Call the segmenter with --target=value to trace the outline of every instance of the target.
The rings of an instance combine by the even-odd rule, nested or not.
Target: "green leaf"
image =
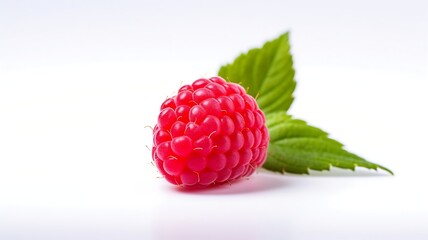
[[[293,94],[296,84],[294,78],[295,72],[293,68],[293,61],[290,52],[290,47],[288,33],[285,33],[274,40],[267,42],[260,48],[255,48],[237,57],[233,63],[222,66],[217,74],[229,81],[241,84],[247,91],[251,95],[256,99],[259,106],[265,113],[280,111],[287,111],[294,100]]]
[[[263,167],[269,170],[283,173],[287,172],[300,174],[307,173],[309,169],[316,170],[329,170],[331,165],[340,168],[355,170],[356,166],[372,169],[382,169],[392,174],[394,173],[385,167],[368,161],[344,149],[342,144],[328,137],[328,134],[320,129],[309,125],[304,121],[295,119],[283,112],[277,112],[266,115],[267,125],[271,139],[268,150],[268,157]]]
[[[293,94],[296,84],[294,77],[293,61],[290,51],[289,34],[285,33],[274,40],[266,42],[261,48],[255,48],[238,56],[233,63],[222,66],[217,74],[229,81],[240,84],[256,99],[259,106],[267,116],[267,126],[269,130],[270,138],[267,160],[263,167],[269,170],[280,172],[303,173],[308,173],[308,169],[319,170],[329,170],[331,166],[355,170],[356,165],[370,169],[382,169],[393,174],[389,169],[366,160],[354,154],[347,151],[341,143],[328,137],[328,133],[318,128],[309,125],[304,121],[293,118],[286,114],[294,99]]]

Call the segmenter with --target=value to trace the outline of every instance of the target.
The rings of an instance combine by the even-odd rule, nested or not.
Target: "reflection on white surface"
[[[427,234],[423,228],[426,218],[426,211],[420,208],[425,202],[404,196],[413,191],[400,184],[400,178],[385,176],[324,177],[284,176],[265,172],[261,172],[250,178],[235,183],[197,192],[181,190],[168,184],[161,179],[145,178],[145,182],[136,182],[130,187],[121,191],[116,187],[112,187],[111,191],[102,191],[83,202],[76,201],[83,196],[79,191],[74,191],[74,198],[61,199],[63,206],[53,207],[39,203],[38,206],[15,206],[2,210],[1,224],[2,228],[1,235],[2,239],[173,239],[215,239],[223,238],[268,239],[311,239],[319,237],[333,239],[362,239],[374,237],[378,239],[401,239],[405,238],[420,239]],[[397,206],[397,201],[411,203]],[[54,192],[43,197],[54,197]],[[151,188],[140,184],[153,184]],[[391,199],[390,203],[384,200]]]

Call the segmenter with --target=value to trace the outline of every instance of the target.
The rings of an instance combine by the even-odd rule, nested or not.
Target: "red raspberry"
[[[190,85],[186,85],[180,88],[177,95],[167,99],[162,105],[157,124],[154,129],[152,156],[155,163],[161,174],[165,176],[166,180],[173,184],[187,186],[206,186],[216,183],[221,183],[237,179],[241,177],[250,175],[265,162],[269,138],[268,132],[265,123],[265,116],[258,106],[254,98],[247,94],[239,84],[227,82],[218,76],[208,79],[199,79]]]

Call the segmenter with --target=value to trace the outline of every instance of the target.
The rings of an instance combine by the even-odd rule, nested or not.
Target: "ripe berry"
[[[215,77],[208,79],[203,78],[197,80],[190,85],[186,85],[180,88],[177,95],[165,100],[161,107],[161,111],[158,117],[158,121],[154,129],[152,156],[156,166],[167,181],[175,185],[192,186],[205,186],[234,180],[244,176],[249,176],[265,162],[269,138],[268,132],[265,123],[265,116],[258,106],[254,98],[247,94],[245,90],[238,84],[230,83],[219,77]]]

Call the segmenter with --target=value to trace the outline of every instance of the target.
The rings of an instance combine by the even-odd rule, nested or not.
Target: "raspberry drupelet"
[[[251,174],[265,162],[269,139],[265,116],[252,96],[248,95],[243,87],[235,83],[227,82],[220,77],[213,77],[209,79],[202,78],[197,80],[190,85],[185,85],[181,87],[176,95],[165,100],[161,106],[161,110],[153,132],[153,140],[152,157],[158,169],[168,182],[177,185],[202,187],[232,181]]]

